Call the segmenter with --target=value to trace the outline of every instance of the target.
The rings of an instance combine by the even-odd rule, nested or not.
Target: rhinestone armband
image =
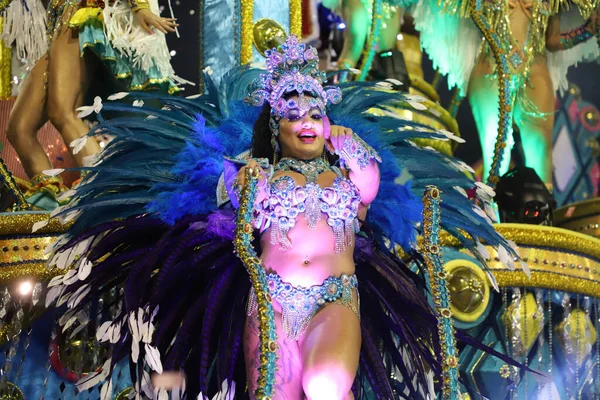
[[[362,171],[369,165],[371,160],[374,159],[378,162],[382,161],[377,152],[357,135],[353,133],[351,138],[346,138],[344,145],[339,154],[340,156],[340,162],[343,167],[346,167],[347,161],[354,158]]]

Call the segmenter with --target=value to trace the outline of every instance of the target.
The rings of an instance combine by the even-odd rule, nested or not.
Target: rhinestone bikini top
[[[279,244],[284,251],[293,245],[287,236],[290,229],[294,227],[299,214],[304,213],[309,227],[314,230],[325,213],[327,217],[327,223],[333,230],[335,239],[334,252],[344,252],[348,246],[353,246],[355,233],[359,232],[359,224],[357,219],[358,209],[361,199],[359,191],[351,181],[343,176],[339,168],[333,167],[321,160],[304,161],[292,159],[283,159],[275,166],[275,171],[292,171],[302,173],[307,179],[307,183],[303,186],[297,185],[292,177],[287,175],[277,177],[267,185],[267,197],[255,205],[255,216],[254,223],[256,228],[262,232],[271,227],[271,244]],[[331,187],[322,188],[315,182],[319,174],[328,171],[333,171],[337,175]]]

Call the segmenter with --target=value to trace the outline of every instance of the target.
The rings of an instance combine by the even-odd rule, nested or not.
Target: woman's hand
[[[157,29],[165,34],[169,32],[175,32],[175,28],[180,25],[176,23],[176,19],[172,18],[163,18],[155,14],[149,9],[139,9],[134,15],[137,22],[147,33],[152,34],[154,33],[152,29],[153,28]]]
[[[267,183],[271,175],[263,168],[260,165],[255,159],[250,159],[246,165],[239,170],[237,177],[235,181],[235,186],[237,186],[236,199],[235,203],[239,202],[241,193],[241,189],[246,185],[245,172],[247,169],[258,170],[259,178],[257,190],[258,190],[255,199],[255,203],[261,202],[266,196]]]
[[[259,189],[264,187],[268,181],[269,175],[260,165],[255,159],[250,159],[246,165],[239,170],[237,177],[237,183],[242,185],[241,186],[245,186],[245,172],[247,169],[258,170],[259,176],[259,180],[258,185]]]
[[[324,133],[325,144],[327,148],[331,153],[338,154],[343,149],[345,141],[351,138],[353,134],[352,129],[341,126],[331,125],[329,131],[325,128]]]
[[[265,174],[265,173],[256,160],[252,159],[247,163],[247,164],[241,171],[241,173],[245,175],[245,169],[247,169],[258,170],[259,174],[261,177],[262,178]]]

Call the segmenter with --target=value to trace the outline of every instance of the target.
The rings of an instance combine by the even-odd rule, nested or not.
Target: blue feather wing
[[[383,161],[381,167],[381,186],[377,197],[369,211],[367,219],[385,237],[409,250],[413,245],[422,217],[422,205],[421,198],[427,186],[434,185],[442,191],[442,228],[459,239],[464,246],[472,251],[478,256],[476,241],[483,241],[493,246],[510,247],[506,240],[498,234],[486,218],[475,212],[475,204],[463,194],[475,186],[475,182],[469,178],[457,160],[434,151],[417,147],[410,141],[415,138],[448,139],[445,135],[420,124],[400,120],[391,113],[403,102],[402,95],[384,90],[371,83],[351,83],[342,86],[343,98],[342,102],[330,108],[329,115],[333,123],[351,128],[379,153]],[[407,174],[411,177],[410,181],[397,183]],[[371,113],[373,108],[389,112]]]

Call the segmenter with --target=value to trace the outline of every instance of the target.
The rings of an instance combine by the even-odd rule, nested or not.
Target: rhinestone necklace
[[[274,171],[290,171],[297,172],[306,177],[307,183],[315,183],[319,175],[324,172],[333,171],[333,169],[328,162],[319,157],[311,160],[303,160],[287,157],[280,160],[275,167]]]

